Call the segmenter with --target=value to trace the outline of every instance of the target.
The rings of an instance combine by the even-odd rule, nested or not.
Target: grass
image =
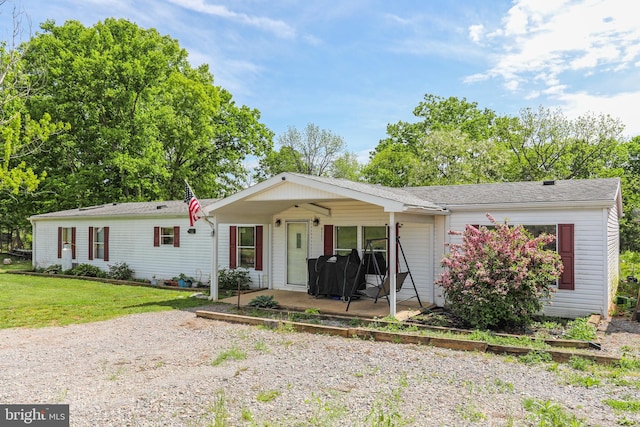
[[[237,348],[233,347],[231,349],[224,351],[217,356],[211,363],[212,366],[217,366],[229,360],[245,360],[247,357],[247,353]]]
[[[75,279],[7,274],[0,274],[0,294],[4,297],[0,298],[0,329],[19,327],[36,328],[50,326],[56,326],[105,320],[129,314],[191,308],[204,305],[203,300],[192,298],[186,292],[151,288],[140,286],[127,286]],[[7,271],[6,267],[17,270],[17,264],[2,267]]]

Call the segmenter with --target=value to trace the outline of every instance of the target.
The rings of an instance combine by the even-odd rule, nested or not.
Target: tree
[[[472,327],[487,328],[530,324],[533,315],[543,309],[543,299],[549,299],[553,290],[551,286],[560,276],[562,269],[562,261],[556,251],[546,250],[543,246],[554,241],[556,236],[544,234],[534,238],[521,226],[510,227],[507,223],[499,224],[491,215],[487,215],[493,226],[489,228],[484,226],[478,228],[468,225],[463,232],[461,244],[452,244],[450,253],[442,259],[441,264],[447,269],[436,282],[442,286],[451,311]]]
[[[640,136],[636,136],[623,144],[625,161],[621,165],[625,172],[622,178],[623,208],[624,215],[620,220],[620,247],[622,251],[640,251]]]
[[[268,153],[260,161],[260,168],[255,175],[257,179],[262,180],[282,172],[294,172],[319,176],[334,176],[338,175],[354,177],[358,175],[359,166],[355,157],[352,153],[344,152],[345,144],[343,138],[327,130],[321,129],[316,125],[309,123],[302,132],[294,127],[289,127],[287,131],[278,137],[279,150],[275,150]]]
[[[52,135],[62,130],[66,127],[63,123],[54,123],[48,113],[44,112],[36,117],[32,117],[28,112],[26,107],[38,85],[37,76],[28,75],[24,69],[23,50],[16,45],[18,36],[21,30],[21,13],[14,9],[13,16],[13,37],[10,43],[4,41],[0,42],[0,190],[7,191],[15,195],[22,189],[26,191],[31,191],[35,190],[45,174],[34,171],[33,166],[26,163],[26,159],[29,154],[38,153],[41,146]],[[0,2],[1,7],[5,2]]]
[[[25,71],[24,46],[18,46],[19,38],[24,29],[22,25],[23,12],[14,8],[12,16],[12,35],[9,41],[0,41],[0,228],[4,235],[5,229],[10,238],[10,247],[22,247],[29,228],[28,216],[33,213],[33,194],[46,176],[46,172],[31,160],[35,157],[42,155],[41,148],[51,137],[68,129],[68,124],[53,121],[50,115],[45,111],[30,114],[28,106],[41,87],[43,75],[34,75]],[[0,8],[4,5],[5,1],[0,1]]]
[[[488,109],[480,109],[476,103],[454,97],[444,98],[438,96],[427,94],[424,99],[414,110],[414,115],[422,120],[414,123],[400,122],[387,126],[388,137],[380,142],[370,157],[370,162],[362,171],[367,181],[392,186],[405,186],[441,184],[452,184],[464,182],[483,182],[501,179],[502,164],[505,160],[501,152],[501,146],[495,137],[497,117],[495,113]]]
[[[624,127],[620,121],[607,115],[586,114],[570,121],[560,110],[539,107],[538,110],[526,109],[521,110],[519,120],[510,122],[501,128],[501,135],[512,155],[509,180],[520,181],[551,179],[564,179],[587,178],[612,175],[610,169],[615,166],[612,161],[616,158],[616,152]]]
[[[180,198],[184,190],[184,179],[188,179],[201,198],[219,196],[237,190],[245,170],[242,163],[247,155],[260,155],[271,148],[272,133],[259,122],[259,111],[235,105],[230,93],[215,85],[207,65],[192,69],[187,60],[187,52],[172,38],[160,35],[155,29],[143,29],[126,20],[109,18],[88,28],[76,21],[67,21],[62,27],[49,20],[41,26],[43,32],[30,40],[26,54],[31,74],[48,74],[44,93],[31,104],[32,111],[48,110],[54,117],[71,122],[71,131],[49,144],[47,156],[40,159],[50,177],[45,188],[56,193],[53,200],[43,200],[43,210],[49,210],[48,203],[53,201],[58,208],[115,202]]]

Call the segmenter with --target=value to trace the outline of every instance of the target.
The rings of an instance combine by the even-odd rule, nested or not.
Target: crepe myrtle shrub
[[[509,326],[526,326],[532,322],[532,316],[542,310],[545,300],[549,301],[555,290],[553,286],[561,274],[563,267],[559,254],[554,251],[545,249],[545,245],[555,241],[555,236],[544,233],[535,238],[521,225],[510,227],[506,221],[502,224],[497,222],[493,216],[486,214],[493,227],[467,225],[463,233],[451,231],[450,234],[462,235],[462,244],[450,244],[450,252],[440,262],[446,269],[436,283],[442,286],[450,310],[471,327],[483,329],[493,329]]]

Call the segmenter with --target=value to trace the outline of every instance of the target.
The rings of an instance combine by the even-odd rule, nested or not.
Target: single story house
[[[545,231],[557,235],[557,247],[565,267],[551,305],[545,305],[545,313],[553,316],[576,317],[597,313],[607,317],[615,296],[619,275],[619,219],[623,213],[619,178],[392,188],[345,180],[290,173],[282,173],[224,199],[200,201],[207,218],[188,228],[187,206],[183,202],[129,203],[78,209],[33,216],[33,263],[36,268],[59,262],[62,241],[71,241],[75,251],[75,262],[87,262],[106,268],[109,263],[126,261],[140,278],[167,277],[183,272],[204,282],[210,280],[212,300],[218,297],[218,269],[242,267],[249,270],[254,287],[308,292],[308,259],[330,254],[346,254],[355,248],[363,259],[368,249],[396,262],[387,263],[393,290],[397,271],[410,269],[416,288],[405,285],[400,292],[390,294],[390,314],[395,316],[396,300],[415,298],[417,292],[422,302],[445,305],[444,293],[435,283],[442,270],[440,263],[449,243],[458,242],[461,237],[449,234],[450,230],[463,231],[467,224],[488,225],[487,213],[512,225],[521,224],[533,232]],[[398,238],[402,245],[377,244],[367,249],[366,241],[381,238],[394,242]]]

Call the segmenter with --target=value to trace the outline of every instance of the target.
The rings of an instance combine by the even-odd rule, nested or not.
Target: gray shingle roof
[[[144,202],[114,203],[73,209],[36,215],[31,217],[31,219],[61,218],[68,217],[91,217],[114,216],[136,216],[159,215],[175,216],[178,215],[187,215],[188,206],[183,200],[172,200],[174,201]],[[199,201],[203,208],[214,201],[214,199],[203,199]]]
[[[292,174],[314,181],[402,203],[406,205],[438,210],[455,206],[476,205],[501,205],[535,203],[607,202],[614,203],[620,183],[619,178],[590,179],[580,180],[562,180],[554,181],[554,185],[543,185],[543,182],[517,182],[395,188],[340,179],[296,174]],[[187,205],[181,199],[172,201],[152,202],[116,203],[48,213],[32,216],[31,219],[63,218],[68,217],[135,216],[163,215],[170,216],[187,215]],[[200,202],[203,208],[217,200],[203,198]]]
[[[476,184],[443,186],[431,186],[407,188],[406,190],[415,196],[445,207],[469,205],[498,204],[516,204],[536,202],[584,202],[609,201],[614,202],[620,183],[619,178],[606,178],[602,179],[566,180],[555,180],[553,185],[544,185],[541,181]]]

